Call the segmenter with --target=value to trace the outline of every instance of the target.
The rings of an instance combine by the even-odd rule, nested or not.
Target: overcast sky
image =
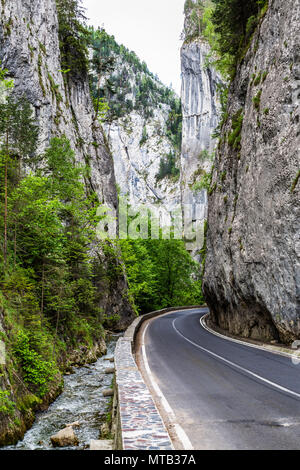
[[[83,0],[83,5],[86,9],[86,15],[89,19],[89,23],[96,27],[103,26],[109,34],[114,35],[117,41],[136,53],[140,59],[146,62],[150,71],[158,75],[161,81],[167,85],[172,84],[176,92],[180,95],[180,49],[181,45],[180,36],[183,26],[183,14],[184,0]]]

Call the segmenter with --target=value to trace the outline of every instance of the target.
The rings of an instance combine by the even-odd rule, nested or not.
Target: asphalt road
[[[181,425],[195,449],[300,449],[300,365],[294,365],[290,358],[238,344],[216,336],[204,329],[200,324],[200,318],[208,311],[203,309],[178,312],[159,317],[150,322],[145,333],[145,350],[150,369],[155,380],[175,414],[177,422]]]

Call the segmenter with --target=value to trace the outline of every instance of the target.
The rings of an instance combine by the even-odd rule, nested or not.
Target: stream
[[[106,411],[110,398],[103,398],[102,391],[107,388],[110,388],[113,378],[113,374],[105,374],[105,369],[113,366],[107,359],[113,356],[116,343],[120,335],[114,335],[107,346],[107,354],[98,359],[96,363],[86,365],[81,367],[75,368],[73,374],[64,376],[64,389],[61,395],[51,404],[47,410],[36,414],[36,419],[32,427],[26,433],[23,440],[12,446],[6,446],[1,450],[54,450],[49,438],[69,424],[79,420],[81,427],[74,427],[74,431],[79,440],[79,446],[75,447],[64,447],[65,450],[80,450],[88,448],[91,439],[99,439],[100,430],[100,426],[103,421],[102,416]]]

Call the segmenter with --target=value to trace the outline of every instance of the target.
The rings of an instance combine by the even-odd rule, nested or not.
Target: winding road
[[[201,318],[209,311],[206,309],[195,309],[175,312],[158,317],[146,323],[142,337],[142,346],[144,362],[144,377],[146,372],[155,394],[159,396],[163,415],[171,417],[182,437],[183,448],[204,449],[300,449],[300,365],[293,364],[291,358],[241,344],[220,337],[206,330],[201,323]]]

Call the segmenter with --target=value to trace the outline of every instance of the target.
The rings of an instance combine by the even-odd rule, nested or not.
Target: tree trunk
[[[58,310],[57,315],[56,325],[55,336],[54,340],[53,349],[52,359],[54,362],[55,356],[55,352],[56,344],[58,333],[58,329],[60,314],[60,313]]]
[[[17,244],[17,231],[16,227],[17,225],[15,221],[14,226],[14,269],[16,266],[16,260]]]
[[[45,274],[45,261],[43,257],[42,272],[42,284],[41,301],[41,325],[43,321],[44,305],[44,292]]]
[[[5,161],[5,180],[4,184],[5,190],[5,199],[4,218],[4,265],[6,265],[7,259],[7,216],[8,212],[7,205],[7,191],[8,177],[7,172],[8,174],[8,161],[7,156],[6,154]]]

